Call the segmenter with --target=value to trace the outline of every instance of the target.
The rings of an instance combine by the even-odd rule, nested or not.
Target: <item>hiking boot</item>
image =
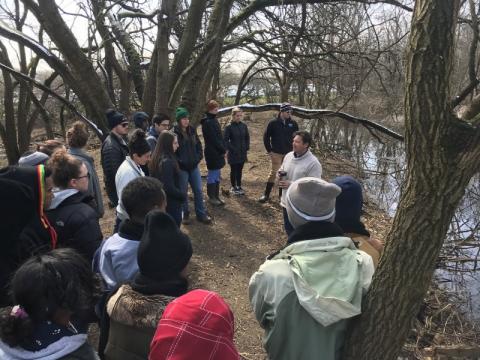
[[[189,225],[191,224],[191,220],[188,213],[187,213],[183,215],[182,224],[185,225]]]
[[[202,215],[204,216],[197,216],[197,221],[198,221],[204,224],[210,224],[212,223],[212,219],[211,217],[207,215]]]
[[[220,206],[224,204],[217,198],[216,193],[216,189],[217,183],[210,183],[212,184],[207,184],[207,191],[208,201],[211,205],[216,206]]]
[[[263,195],[258,199],[258,202],[263,203],[267,202],[269,199],[270,194],[272,189],[274,185],[275,184],[271,182],[267,182],[266,185],[265,191]]]

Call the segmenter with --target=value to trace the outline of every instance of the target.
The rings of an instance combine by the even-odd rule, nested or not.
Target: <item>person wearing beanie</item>
[[[224,360],[239,360],[240,356],[234,344],[234,318],[231,310],[223,298],[214,292],[200,289],[196,289],[172,301],[166,308],[159,323],[150,346],[149,360],[176,360],[199,359]]]
[[[264,343],[269,359],[280,360],[286,359],[308,360],[316,358],[331,360],[341,358],[346,331],[351,318],[361,313],[362,297],[369,288],[374,269],[372,257],[357,248],[352,240],[343,234],[343,230],[334,223],[335,215],[335,200],[342,190],[336,185],[315,177],[306,177],[294,181],[288,188],[285,198],[287,212],[291,223],[295,230],[290,236],[286,247],[270,255],[251,278],[249,286],[249,296],[256,318],[265,331]]]
[[[131,181],[136,178],[146,176],[142,169],[142,166],[146,166],[150,159],[151,153],[150,147],[146,139],[146,134],[141,129],[137,129],[130,135],[128,145],[129,155],[126,156],[125,159],[119,167],[115,176],[115,185],[118,199],[121,199],[121,195],[124,187]],[[128,218],[128,216],[120,200],[116,208],[116,214],[117,216],[113,232],[116,233],[120,224],[120,222]]]
[[[243,113],[241,109],[237,107],[232,109],[231,120],[224,130],[224,142],[228,150],[228,154],[227,158],[231,169],[230,176],[232,189],[229,191],[235,195],[244,195],[245,193],[241,186],[243,166],[247,159],[247,152],[249,151],[250,143],[250,137],[247,125],[242,121]]]
[[[148,114],[144,112],[140,111],[133,113],[132,117],[135,127],[135,128],[143,130],[146,133],[148,129],[150,124],[150,118]]]
[[[204,153],[208,171],[207,178],[207,195],[211,204],[215,206],[220,206],[225,204],[223,200],[220,197],[220,192],[221,170],[225,165],[225,158],[226,150],[222,135],[221,127],[216,116],[219,109],[219,104],[214,100],[210,100],[207,104],[206,116],[201,119],[202,131],[205,143]]]
[[[271,163],[271,170],[266,185],[264,193],[258,200],[260,203],[264,203],[268,201],[279,169],[286,154],[292,151],[292,142],[295,132],[299,130],[297,122],[292,119],[291,116],[293,109],[290,103],[282,103],[277,117],[271,120],[268,124],[263,136],[263,140],[266,151],[270,157]]]
[[[118,232],[114,234],[103,242],[100,248],[97,252],[97,256],[94,260],[94,267],[100,274],[104,282],[105,288],[109,290],[115,289],[118,285],[127,282],[132,281],[138,271],[137,256],[137,252],[144,229],[145,218],[148,212],[154,209],[165,211],[166,205],[166,197],[161,182],[157,179],[150,177],[138,177],[130,182],[123,190],[121,200],[126,212],[129,217],[120,224]]]
[[[342,192],[337,198],[335,208],[336,210],[335,223],[341,227],[346,234],[357,244],[359,249],[365,252],[371,256],[375,267],[376,268],[384,246],[382,242],[371,237],[369,232],[361,221],[361,216],[363,204],[363,199],[362,188],[359,182],[351,176],[346,175],[334,178],[332,182],[341,188]]]
[[[292,145],[293,151],[286,154],[277,174],[278,182],[281,193],[280,205],[282,206],[284,223],[284,227],[287,235],[290,235],[293,230],[293,228],[289,221],[286,209],[286,192],[291,182],[303,177],[314,177],[321,178],[322,172],[322,166],[314,154],[309,150],[312,140],[311,135],[305,131],[295,131]]]
[[[152,124],[148,130],[147,142],[149,143],[152,153],[154,152],[158,139],[159,135],[164,131],[168,131],[170,128],[170,117],[165,114],[161,113],[159,114],[155,114],[152,119]]]
[[[179,186],[182,193],[187,194],[188,190],[188,184],[190,184],[194,197],[194,207],[197,220],[204,224],[210,224],[212,220],[208,214],[204,202],[202,190],[202,182],[198,164],[203,157],[203,152],[202,145],[195,129],[190,125],[189,114],[186,108],[180,107],[176,109],[176,120],[177,124],[174,126],[173,130],[177,137],[178,147],[175,153],[179,167]],[[190,214],[188,201],[188,197],[182,204],[182,224],[187,225],[191,223]]]
[[[108,125],[111,131],[104,141],[101,148],[101,163],[104,175],[105,188],[110,202],[110,207],[116,207],[118,203],[118,198],[115,180],[116,172],[128,154],[129,150],[125,138],[127,136],[129,123],[125,116],[121,113],[110,108],[106,113]]]
[[[21,166],[33,166],[45,164],[48,161],[49,157],[48,155],[42,152],[38,151],[28,151],[22,155],[18,161],[18,165]]]
[[[172,217],[164,212],[157,210],[152,210],[146,216],[143,234],[138,249],[137,259],[139,271],[132,282],[119,287],[106,302],[106,314],[109,318],[108,328],[101,328],[101,340],[99,348],[99,353],[104,355],[104,359],[147,359],[151,341],[158,323],[166,306],[177,297],[185,294],[188,290],[188,282],[186,278],[186,268],[192,255],[192,246],[189,237],[180,231]]]
[[[53,197],[53,189],[52,172],[42,164],[35,166],[10,166],[0,169],[0,216],[2,220],[0,224],[0,233],[2,237],[0,256],[0,304],[3,306],[11,303],[7,295],[6,285],[12,274],[24,261],[34,255],[45,253],[57,247],[57,234],[54,228],[50,223],[45,213],[45,209],[49,207]]]

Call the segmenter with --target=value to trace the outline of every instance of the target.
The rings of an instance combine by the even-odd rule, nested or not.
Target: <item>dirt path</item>
[[[266,204],[260,204],[256,200],[262,193],[270,168],[269,158],[264,149],[262,137],[264,127],[270,118],[266,113],[254,120],[247,121],[251,137],[251,150],[249,154],[249,161],[244,168],[244,178],[242,186],[246,192],[246,196],[224,196],[226,203],[225,207],[219,208],[209,207],[209,211],[214,218],[213,225],[204,225],[194,221],[190,225],[182,226],[182,230],[189,234],[193,242],[194,253],[190,266],[190,278],[193,286],[215,291],[225,298],[231,307],[235,317],[235,337],[239,352],[245,359],[265,359],[265,353],[262,346],[263,331],[255,319],[248,300],[248,283],[251,276],[263,262],[266,256],[283,246],[286,240],[281,210],[275,188],[272,194],[273,201]],[[321,159],[327,179],[340,173],[348,173],[349,164],[330,157]],[[109,209],[101,224],[105,234],[109,234],[113,226],[114,213]],[[222,171],[222,189],[230,189],[228,164]],[[201,168],[202,176],[207,172],[202,161]],[[374,215],[368,215],[367,226],[370,219]],[[379,213],[375,211],[375,216],[378,220]],[[189,204],[193,207],[193,200]]]

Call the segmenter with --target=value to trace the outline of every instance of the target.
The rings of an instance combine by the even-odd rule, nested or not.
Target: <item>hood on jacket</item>
[[[79,192],[79,190],[75,189],[63,189],[65,190],[61,190],[54,192],[54,197],[48,210],[52,210],[57,208],[64,200],[75,194]]]
[[[92,163],[94,163],[94,158],[85,152],[83,149],[79,148],[74,148],[72,147],[68,149],[69,154],[81,157]]]
[[[284,266],[285,260],[292,275],[293,287],[300,304],[316,321],[324,326],[328,326],[340,320],[350,318],[360,314],[362,297],[370,285],[374,270],[373,263],[371,257],[362,251],[357,250],[352,240],[347,237],[340,236],[295,242],[284,248],[270,260],[265,263],[260,269],[266,265],[271,267],[269,271],[275,271],[276,266]]]
[[[168,359],[173,360],[196,359],[229,360],[239,359],[239,355],[233,341],[234,329],[234,319],[233,314],[226,302],[217,294],[210,291],[198,289],[190,292],[174,300],[167,306],[159,323],[155,334],[151,343],[149,359],[154,360]]]

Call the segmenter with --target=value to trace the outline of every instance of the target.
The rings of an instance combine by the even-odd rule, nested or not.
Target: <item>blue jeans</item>
[[[294,229],[290,222],[288,218],[288,214],[287,213],[286,208],[282,207],[283,213],[284,223],[284,227],[285,231],[287,234],[287,236],[291,236],[290,235],[294,230]]]
[[[217,169],[213,170],[208,170],[207,179],[207,184],[218,183],[220,183],[221,177],[221,169]]]
[[[207,215],[206,209],[204,204],[202,190],[202,182],[200,172],[197,165],[197,167],[189,171],[180,170],[180,182],[179,186],[181,191],[186,194],[188,190],[188,184],[190,184],[192,191],[194,195],[194,200],[195,212],[197,217],[203,217]],[[184,215],[189,213],[188,198],[182,205],[182,210]]]

